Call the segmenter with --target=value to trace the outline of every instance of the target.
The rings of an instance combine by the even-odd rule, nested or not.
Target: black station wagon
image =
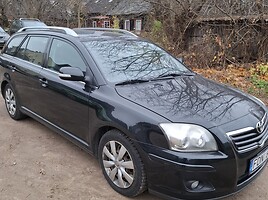
[[[178,60],[156,45],[127,31],[111,29],[71,29],[55,27],[48,27],[42,29],[26,28],[9,39],[0,56],[0,71],[1,91],[10,117],[16,120],[29,116],[56,131],[98,158],[105,178],[114,190],[126,196],[133,197],[147,190],[152,193],[165,198],[179,199],[208,199],[226,196],[239,191],[254,179],[265,167],[268,157],[268,123],[267,108],[260,100],[230,87],[213,82],[191,71]]]

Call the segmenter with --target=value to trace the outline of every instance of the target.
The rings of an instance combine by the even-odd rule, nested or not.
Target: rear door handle
[[[12,72],[15,72],[17,68],[15,67],[17,66],[11,65],[5,65],[10,69],[11,69]]]
[[[40,82],[42,87],[47,87],[48,83],[47,79],[43,78],[40,78],[39,81]]]
[[[15,72],[17,68],[15,67],[17,66],[11,66],[12,73],[13,72]]]

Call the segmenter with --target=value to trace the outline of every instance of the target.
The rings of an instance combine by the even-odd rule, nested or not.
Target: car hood
[[[264,106],[262,107],[260,103],[249,96],[244,94],[241,92],[226,86],[214,82],[197,75],[188,77],[179,77],[165,80],[153,81],[147,83],[133,84],[121,86],[116,86],[116,90],[120,96],[148,109],[158,114],[172,122],[176,122],[198,124],[209,129],[213,127],[218,126],[235,121],[245,121],[240,119],[243,118],[248,122],[253,122],[255,125],[265,114]]]

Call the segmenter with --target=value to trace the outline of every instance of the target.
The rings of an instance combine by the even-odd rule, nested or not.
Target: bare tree
[[[152,4],[154,9],[154,15],[155,19],[161,21],[166,35],[170,43],[173,44],[175,49],[184,49],[186,40],[185,36],[186,30],[192,25],[194,21],[198,16],[200,10],[206,1],[207,0],[200,0],[196,1],[190,0],[145,0]]]
[[[82,17],[85,12],[84,7],[87,0],[48,0],[44,1],[36,0],[0,0],[0,22],[2,26],[8,26],[8,18],[13,19],[22,17],[33,18],[37,18],[49,24],[53,25],[70,26],[74,26],[81,27],[82,23]],[[74,19],[78,22],[75,26],[73,23]]]
[[[68,9],[68,11],[73,11],[74,14],[77,19],[77,27],[81,27],[81,20],[82,16],[84,13],[84,9],[86,1],[84,0],[67,0],[62,2],[65,2],[62,4],[66,6],[64,7]]]
[[[46,14],[46,12],[50,9],[53,4],[49,1],[30,0],[12,0],[11,3],[15,10],[16,8],[16,13],[19,15],[31,18],[43,18]]]
[[[4,27],[7,27],[8,25],[8,15],[7,10],[9,9],[7,9],[11,2],[11,0],[1,0],[0,3],[0,25]]]
[[[145,0],[152,4],[154,12],[153,17],[156,20],[161,22],[164,35],[167,39],[165,40],[172,48],[177,53],[188,51],[194,52],[194,56],[199,63],[201,58],[204,60],[204,64],[208,66],[215,64],[224,66],[229,63],[244,62],[250,62],[259,59],[264,61],[268,61],[268,49],[267,24],[266,20],[268,17],[268,0]]]

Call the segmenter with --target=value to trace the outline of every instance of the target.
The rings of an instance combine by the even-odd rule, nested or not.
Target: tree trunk
[[[81,18],[80,20],[81,16],[81,4],[79,1],[78,8],[78,15],[77,13],[78,21],[78,28],[81,28]]]

